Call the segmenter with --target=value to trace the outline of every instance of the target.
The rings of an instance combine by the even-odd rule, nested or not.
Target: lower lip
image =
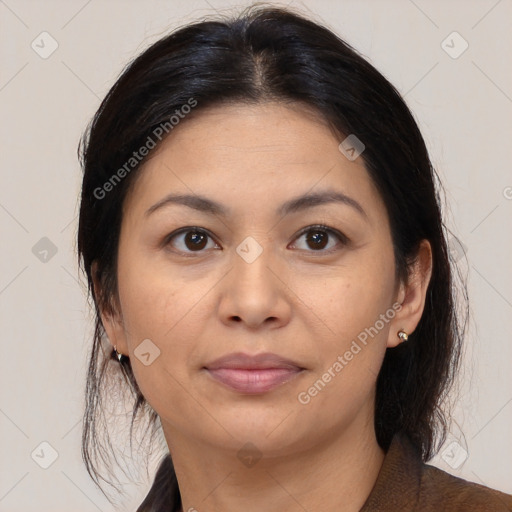
[[[238,392],[251,394],[264,393],[269,391],[289,381],[298,375],[302,370],[298,368],[294,369],[283,368],[261,369],[248,370],[242,369],[221,368],[213,370],[207,369],[209,374],[216,380],[230,388]]]

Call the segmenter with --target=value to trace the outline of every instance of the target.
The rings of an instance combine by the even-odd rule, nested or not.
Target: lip
[[[233,353],[215,360],[204,367],[212,378],[235,391],[248,394],[265,393],[289,381],[301,373],[304,369],[298,363],[271,353],[252,355],[241,353]]]

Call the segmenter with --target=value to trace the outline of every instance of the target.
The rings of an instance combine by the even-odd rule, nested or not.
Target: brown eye
[[[324,249],[328,242],[329,236],[326,231],[315,230],[307,233],[306,239],[306,243],[311,247],[315,249],[315,250],[320,249]]]
[[[191,250],[199,250],[203,249],[206,245],[207,239],[207,235],[197,232],[186,232],[184,239],[184,243],[187,248]]]
[[[336,230],[320,225],[318,226],[310,226],[302,231],[297,239],[299,241],[302,237],[305,241],[305,246],[297,248],[302,249],[312,252],[329,252],[339,244],[336,243],[336,239],[343,244],[348,242],[348,238]]]
[[[211,238],[209,234],[203,230],[196,228],[184,228],[179,231],[169,235],[166,239],[165,245],[170,245],[179,251],[187,253],[188,252],[200,252],[207,248],[208,248],[208,243]]]

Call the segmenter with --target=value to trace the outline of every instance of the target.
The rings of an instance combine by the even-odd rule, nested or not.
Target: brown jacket
[[[418,452],[406,437],[396,435],[393,439],[373,488],[360,512],[497,512],[512,512],[512,496],[484,486],[459,478],[428,464],[423,463]]]
[[[512,512],[512,496],[484,486],[461,479],[430,465],[423,463],[419,453],[407,437],[395,435],[386,454],[375,484],[360,512]],[[181,500],[171,458],[167,456],[163,460],[157,472],[154,483],[147,497],[136,512],[174,512],[180,510]]]

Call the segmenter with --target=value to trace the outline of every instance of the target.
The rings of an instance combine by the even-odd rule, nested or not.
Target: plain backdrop
[[[114,510],[89,479],[79,454],[86,362],[91,340],[91,319],[76,263],[75,242],[81,173],[75,152],[81,133],[125,64],[144,48],[177,26],[211,14],[236,12],[249,3],[220,0],[140,1],[67,0],[59,1],[0,0],[0,141],[1,153],[0,224],[1,228],[0,321],[2,350],[0,360],[0,511],[19,512],[89,512]],[[446,188],[446,223],[463,243],[450,242],[452,253],[468,276],[471,315],[455,415],[449,439],[431,463],[455,475],[512,493],[512,287],[511,254],[512,174],[510,165],[512,132],[512,67],[507,63],[512,47],[512,3],[508,0],[356,0],[347,1],[309,0],[290,4],[329,27],[357,49],[393,83],[404,96],[420,126],[434,164]],[[128,497],[121,510],[134,510],[149,489],[149,480],[127,487]]]

